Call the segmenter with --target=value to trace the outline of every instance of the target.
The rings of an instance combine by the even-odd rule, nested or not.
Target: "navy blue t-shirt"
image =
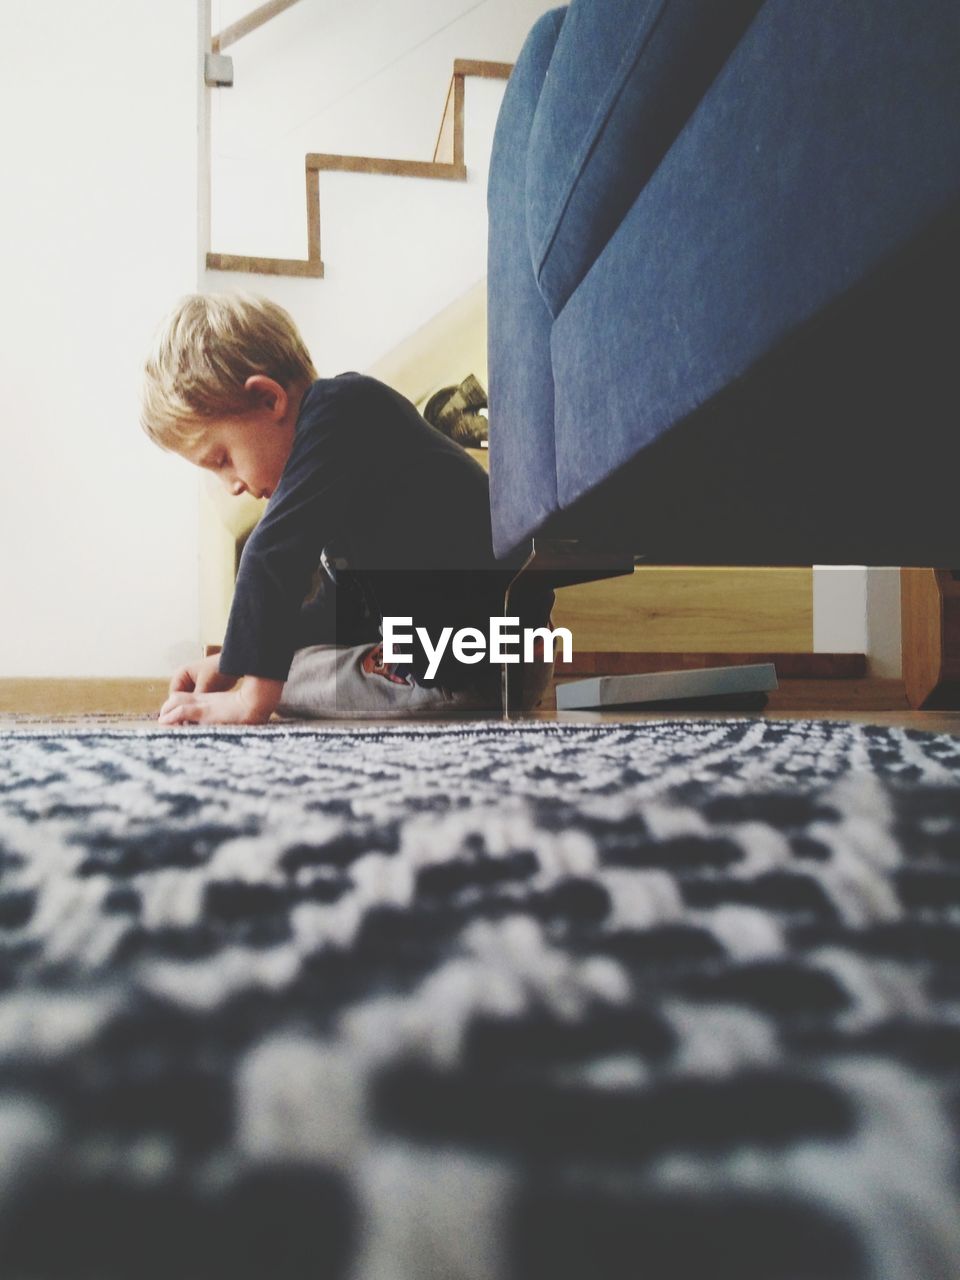
[[[441,626],[477,626],[486,633],[491,615],[503,613],[503,591],[516,569],[493,556],[487,474],[461,447],[428,424],[408,400],[381,382],[352,372],[314,382],[302,399],[291,452],[277,487],[243,551],[219,669],[228,674],[285,680],[296,648],[312,643],[377,641],[381,616],[410,616],[436,640]],[[447,657],[436,680],[452,688],[476,682],[485,666],[464,666]],[[422,675],[427,665],[422,650],[415,644],[414,670]],[[321,565],[321,558],[335,568],[336,590]]]

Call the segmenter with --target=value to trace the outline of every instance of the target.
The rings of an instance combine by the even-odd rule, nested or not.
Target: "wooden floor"
[[[916,711],[909,708],[901,681],[863,678],[823,680],[783,679],[762,712],[692,713],[617,710],[600,712],[558,712],[554,706],[545,705],[527,718],[533,721],[578,724],[627,723],[683,719],[711,720],[728,718],[803,719],[838,720],[960,734],[960,711]],[[165,680],[130,680],[106,681],[0,681],[0,730],[50,730],[133,728],[156,727],[156,715],[167,693]],[[321,721],[318,726],[370,724],[356,721]]]
[[[661,722],[679,719],[701,721],[732,719],[755,719],[778,720],[813,719],[859,723],[960,735],[960,711],[864,711],[847,709],[831,710],[766,710],[759,712],[662,713],[621,710],[597,712],[558,712],[555,708],[541,709],[519,720],[529,722],[589,725]],[[116,714],[0,715],[0,731],[33,733],[45,731],[60,732],[125,729],[154,729],[158,727],[154,717],[138,713]],[[313,722],[319,730],[333,727],[372,728],[376,722],[324,720]],[[480,718],[481,722],[492,725],[500,722],[493,716]],[[394,727],[402,727],[403,722],[393,721],[385,722]]]

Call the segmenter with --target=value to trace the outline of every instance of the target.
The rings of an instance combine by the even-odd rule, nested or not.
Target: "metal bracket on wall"
[[[215,53],[206,53],[204,60],[204,82],[209,87],[232,87],[234,83],[234,68],[232,58],[227,55]]]

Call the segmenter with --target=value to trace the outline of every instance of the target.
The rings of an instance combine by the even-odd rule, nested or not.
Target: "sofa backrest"
[[[489,178],[488,330],[491,503],[497,556],[507,556],[523,541],[530,525],[544,522],[557,507],[556,466],[554,447],[554,375],[549,344],[553,321],[538,288],[531,265],[526,230],[525,186],[530,128],[567,9],[559,7],[542,14],[529,33],[509,79],[498,118],[491,155]]]
[[[750,23],[764,0],[573,0],[566,13],[536,109],[527,154],[526,188],[528,237],[535,275],[550,312],[556,316],[619,224]]]

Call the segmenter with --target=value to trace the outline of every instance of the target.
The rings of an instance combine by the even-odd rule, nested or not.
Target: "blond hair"
[[[203,435],[203,418],[241,414],[252,407],[244,382],[253,374],[267,374],[287,390],[313,382],[318,376],[295,322],[284,309],[266,298],[247,294],[196,294],[185,297],[162,324],[145,364],[141,395],[141,425],[148,436],[164,449],[179,450],[195,443]]]

